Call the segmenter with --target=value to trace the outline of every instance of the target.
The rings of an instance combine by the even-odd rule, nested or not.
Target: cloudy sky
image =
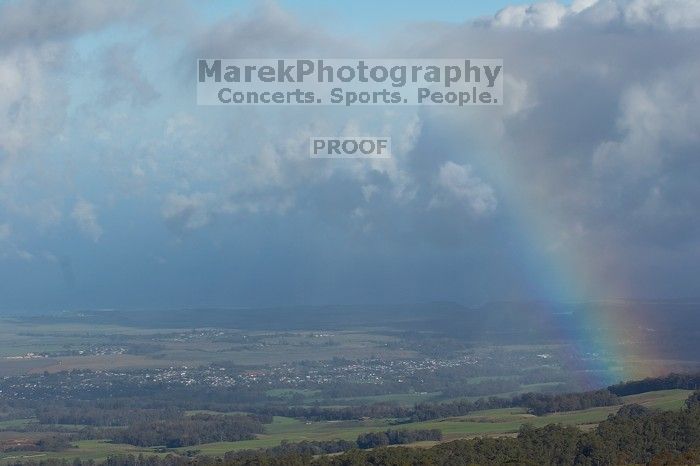
[[[505,2],[375,2],[270,1],[250,2],[10,1],[0,1],[0,307],[8,311],[98,308],[146,308],[341,303],[377,303],[452,300],[467,304],[504,299],[543,299],[664,298],[698,296],[700,262],[700,3],[695,0],[583,0],[509,5]],[[197,107],[195,96],[195,60],[199,57],[503,58],[505,104],[499,108],[395,107]],[[394,156],[388,160],[311,160],[308,155],[309,135],[370,135],[392,136]]]

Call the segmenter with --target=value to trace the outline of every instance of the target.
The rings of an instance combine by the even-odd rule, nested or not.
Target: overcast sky
[[[697,296],[700,274],[700,3],[694,0],[583,0],[508,6],[505,2],[388,2],[377,10],[372,2],[183,2],[28,1],[0,1],[0,309],[15,311],[78,309],[403,302],[449,300],[470,304],[503,299],[577,300],[624,297],[661,298]],[[394,107],[196,107],[195,59],[201,57],[504,58],[504,106],[496,108]],[[309,135],[371,135],[392,136],[394,156],[389,160],[311,160],[308,155]]]

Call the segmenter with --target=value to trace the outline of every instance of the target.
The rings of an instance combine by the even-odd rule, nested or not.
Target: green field
[[[0,421],[0,430],[8,430],[25,427],[28,424],[34,421],[34,419],[12,419],[14,420]]]
[[[254,440],[234,442],[220,442],[177,449],[181,453],[197,449],[204,454],[219,456],[229,451],[270,447],[278,445],[284,440],[290,441],[343,439],[353,441],[360,433],[389,429],[441,429],[446,440],[488,435],[493,436],[511,435],[517,432],[521,425],[528,423],[538,427],[553,423],[575,426],[591,426],[605,419],[620,407],[614,406],[547,415],[538,417],[527,413],[521,408],[509,408],[480,411],[464,416],[421,422],[393,425],[390,420],[368,420],[309,422],[283,417],[275,417],[273,423],[266,426],[266,433]],[[77,441],[74,449],[58,453],[40,453],[36,452],[8,453],[0,455],[0,462],[7,464],[13,459],[28,458],[92,459],[98,461],[116,454],[156,454],[156,449],[142,448],[99,440]],[[637,403],[651,408],[667,410],[680,409],[691,391],[683,390],[667,390],[623,397],[624,403]],[[0,422],[0,427],[5,430],[25,424],[31,420]]]
[[[692,392],[688,390],[681,390],[676,389],[672,390],[669,390],[643,393],[641,394],[623,397],[625,403],[636,403],[653,409],[668,410],[674,410],[682,408],[685,403],[685,401]]]
[[[276,417],[271,425],[267,426],[267,432],[255,440],[236,442],[225,442],[202,445],[195,447],[206,454],[219,455],[229,451],[277,446],[284,440],[295,442],[306,440],[322,440],[337,439],[354,440],[361,432],[382,431],[388,429],[441,429],[446,440],[486,435],[505,435],[517,432],[521,425],[528,423],[538,427],[553,423],[575,426],[589,426],[606,419],[608,415],[616,412],[619,406],[612,406],[562,413],[557,413],[539,417],[528,414],[521,408],[506,408],[475,412],[466,416],[421,422],[393,425],[386,420],[327,422],[305,422],[290,418]],[[655,409],[679,409],[692,392],[685,390],[668,390],[624,397],[624,403],[637,403]],[[180,450],[193,449],[189,447]]]
[[[45,453],[33,452],[17,452],[0,454],[0,462],[6,464],[18,459],[46,459],[50,458],[71,460],[77,457],[83,460],[90,460],[101,461],[107,459],[110,455],[125,454],[132,454],[137,455],[141,453],[152,455],[158,454],[152,449],[135,447],[130,445],[118,444],[114,444],[101,440],[87,440],[75,442],[75,448],[60,452],[49,452]]]

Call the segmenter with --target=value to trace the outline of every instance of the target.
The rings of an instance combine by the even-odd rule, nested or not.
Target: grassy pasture
[[[605,419],[620,407],[612,406],[570,412],[558,413],[537,417],[527,413],[521,408],[508,408],[479,411],[465,416],[396,425],[392,425],[391,420],[370,420],[307,422],[285,417],[275,417],[274,422],[266,427],[266,433],[253,440],[234,442],[220,442],[177,449],[182,453],[191,450],[198,450],[205,454],[219,456],[229,451],[270,447],[278,445],[284,440],[290,441],[343,439],[353,441],[360,433],[389,429],[441,429],[446,441],[477,436],[495,436],[512,435],[526,422],[538,427],[553,423],[575,426],[591,426]],[[0,463],[6,464],[14,459],[45,458],[71,459],[76,457],[99,461],[116,454],[157,454],[154,448],[142,448],[99,440],[76,441],[75,448],[60,453],[18,452],[0,454]],[[686,390],[667,390],[623,397],[624,403],[637,403],[655,409],[679,409],[691,392]],[[24,420],[14,425],[7,423],[4,428],[18,427]],[[422,442],[420,446],[429,446],[431,442]]]

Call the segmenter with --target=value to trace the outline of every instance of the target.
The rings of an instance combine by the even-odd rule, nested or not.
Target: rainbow
[[[615,284],[600,276],[598,265],[593,266],[591,259],[611,252],[592,250],[571,236],[565,237],[566,247],[562,240],[565,230],[560,219],[547,210],[542,199],[547,194],[522,181],[529,179],[516,158],[494,150],[487,150],[474,161],[476,170],[496,186],[500,203],[516,226],[518,246],[523,255],[516,266],[521,267],[529,278],[527,294],[540,301],[554,304],[547,310],[552,318],[549,327],[538,331],[555,333],[561,342],[571,342],[562,346],[562,360],[577,361],[576,367],[567,367],[577,378],[580,385],[586,387],[601,387],[621,381],[665,374],[669,371],[659,353],[656,343],[649,335],[648,328],[654,325],[644,321],[652,313],[643,311],[644,303],[618,299],[626,296],[624,278]],[[570,313],[569,319],[555,319],[557,312]]]

